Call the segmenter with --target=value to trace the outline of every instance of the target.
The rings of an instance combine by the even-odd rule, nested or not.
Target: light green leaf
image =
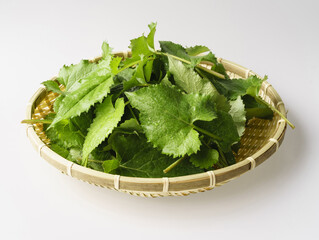
[[[46,87],[47,91],[50,91],[64,95],[66,93],[62,91],[61,91],[57,82],[52,80],[47,80],[49,81],[45,81],[41,83]]]
[[[144,74],[146,82],[149,82],[151,78],[153,66],[153,60],[149,60],[145,63],[144,68]]]
[[[148,26],[150,30],[150,32],[148,36],[147,35],[147,40],[148,46],[154,50],[155,50],[154,43],[154,37],[156,30],[157,23],[153,23],[153,22],[148,25]]]
[[[55,125],[59,121],[80,115],[83,112],[87,112],[91,106],[98,102],[101,102],[104,98],[110,91],[110,88],[113,83],[113,79],[111,75],[106,76],[92,76],[91,75],[92,79],[83,83],[78,89],[74,91],[69,93],[62,101],[59,105],[58,111],[56,117],[50,127]]]
[[[201,144],[198,132],[194,130],[193,123],[197,120],[209,121],[213,120],[216,116],[213,105],[209,96],[196,94],[183,94],[176,89],[160,84],[162,85],[153,85],[149,87],[143,88],[135,92],[126,92],[126,95],[130,101],[131,105],[140,111],[140,121],[148,140],[156,147],[162,150],[164,154],[172,155],[175,157],[182,156],[186,154],[189,155],[198,151]]]
[[[111,99],[113,98],[110,96],[104,100],[104,102],[99,105],[96,110],[96,116],[88,131],[83,147],[83,163],[85,166],[85,162],[90,153],[105,139],[108,137],[108,136],[117,125],[121,118],[124,113],[124,107],[125,107],[123,98],[119,98],[115,103],[115,107],[114,108]]]
[[[75,65],[65,66],[60,70],[58,79],[57,80],[66,87],[66,91],[67,91],[72,87],[74,83],[78,82],[87,77],[94,71],[95,71],[98,66],[96,63],[92,63],[87,60],[82,60],[81,62]]]
[[[53,127],[46,130],[46,135],[50,138],[51,142],[56,143],[57,143],[61,146],[68,148],[69,147],[80,147],[83,145],[85,136],[84,137],[80,130],[71,126],[72,124],[69,119],[66,119],[59,122]]]
[[[191,61],[191,58],[187,53],[185,48],[179,44],[174,43],[170,41],[159,41],[161,49],[161,51],[178,57],[182,58],[186,60]]]
[[[211,167],[218,162],[219,158],[219,154],[217,150],[215,149],[211,149],[204,145],[202,145],[200,150],[198,153],[191,155],[190,162],[195,166],[203,169],[207,169]]]
[[[55,143],[61,146],[66,148],[73,147],[77,147],[82,148],[87,131],[93,118],[93,114],[91,110],[87,113],[84,113],[77,117],[70,119],[66,119],[59,122],[52,127],[46,130],[46,135],[51,139],[51,143]]]
[[[104,172],[109,173],[114,170],[118,168],[120,164],[119,160],[117,159],[113,159],[111,160],[107,160],[102,163],[103,168]]]
[[[186,52],[191,56],[197,56],[199,54],[210,51],[208,47],[200,45],[197,45],[193,47],[186,48]]]
[[[241,136],[242,136],[245,130],[246,116],[245,106],[240,96],[238,96],[238,98],[236,100],[232,101],[230,101],[231,109],[230,107],[229,113],[232,117],[237,128],[238,135]]]
[[[118,67],[122,59],[121,57],[116,57],[112,59],[110,63],[111,72],[114,76],[115,75],[118,73]]]
[[[180,61],[176,60],[173,58],[169,56],[168,58],[169,62],[169,70],[174,76],[175,84],[188,93],[197,93],[209,95],[213,96],[219,93],[217,91],[215,88],[209,80],[205,78],[201,78],[193,69],[189,68],[188,68]]]
[[[142,62],[140,62],[136,68],[136,70],[134,73],[134,74],[130,80],[128,81],[123,82],[123,89],[126,90],[127,90],[133,87],[140,86],[145,86],[147,83],[145,79],[144,68],[144,67],[147,62],[147,58],[143,58],[143,55],[141,58]]]
[[[154,52],[154,36],[156,29],[156,23],[150,23],[149,26],[150,32],[148,36],[146,38],[144,35],[138,38],[131,40],[130,49],[131,47],[132,53],[132,57],[133,59],[141,55],[148,56],[153,54]]]

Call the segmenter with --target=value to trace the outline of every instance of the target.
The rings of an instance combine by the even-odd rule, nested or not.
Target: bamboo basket
[[[129,177],[109,174],[83,167],[65,159],[53,151],[49,147],[49,140],[43,131],[43,125],[39,123],[35,124],[27,124],[26,133],[31,143],[41,157],[63,173],[83,181],[98,186],[115,190],[133,195],[147,197],[172,196],[183,196],[212,189],[216,186],[220,186],[254,168],[258,166],[262,163],[277,151],[283,140],[287,125],[285,121],[277,114],[275,114],[272,120],[251,119],[248,123],[244,134],[241,141],[241,147],[236,158],[236,164],[220,169],[203,173],[171,178],[143,178]],[[53,103],[58,95],[51,92],[47,92],[44,86],[41,86],[30,100],[27,106],[26,119],[42,119],[49,113],[53,111]],[[260,96],[266,101],[274,106],[286,117],[286,113],[284,104],[277,92],[267,81],[264,81],[259,92]],[[252,75],[258,75],[252,71],[233,62],[218,57],[218,61],[223,64],[227,72],[231,78],[246,78]],[[124,58],[130,56],[130,52],[120,52],[114,54]],[[99,57],[91,61],[99,61]]]

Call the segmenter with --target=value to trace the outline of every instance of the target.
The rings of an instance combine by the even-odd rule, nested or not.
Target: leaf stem
[[[186,155],[184,155],[184,156],[180,158],[170,165],[165,169],[163,171],[164,173],[168,173],[170,171],[175,167],[188,156]]]
[[[52,120],[48,120],[32,119],[24,119],[26,120],[22,120],[21,123],[32,124],[36,123],[51,124],[52,122]]]
[[[141,61],[142,63],[142,60],[139,60],[135,61],[130,64],[125,66],[117,71],[117,74],[123,71],[128,68],[140,63]]]
[[[213,75],[219,78],[224,79],[225,79],[225,76],[219,73],[209,69],[205,67],[200,65],[201,64],[197,64],[196,67]],[[191,64],[191,62],[182,58],[176,56],[171,54],[155,51],[155,54],[160,55],[169,56],[175,59],[185,63],[187,64]]]
[[[128,107],[130,111],[133,116],[133,117],[136,121],[138,124],[139,126],[140,124],[140,123],[135,114],[131,106],[129,104]]]
[[[264,104],[268,106],[271,110],[275,112],[289,124],[292,129],[295,129],[295,127],[281,112],[276,108],[264,100],[260,97],[255,97],[255,99],[256,101]]]
[[[129,167],[123,165],[119,165],[120,168],[122,168],[130,170],[142,172],[147,174],[147,172],[143,170],[138,169]]]
[[[220,146],[218,145],[220,144],[216,144],[220,155],[221,156],[221,160],[223,161],[220,161],[223,167],[229,166],[228,165],[228,164],[224,154]]]
[[[196,130],[216,140],[220,140],[219,141],[223,139],[221,138],[216,135],[201,128],[192,124],[190,125]]]

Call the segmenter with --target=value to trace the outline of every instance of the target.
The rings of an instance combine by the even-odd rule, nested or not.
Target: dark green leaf
[[[251,96],[247,95],[243,96],[243,98],[245,106],[246,116],[247,120],[248,120],[254,117],[258,118],[267,119],[272,119],[273,115],[273,111],[266,105],[260,102],[257,102],[255,98]]]
[[[125,136],[118,133],[117,137],[113,138],[112,143],[113,148],[117,153],[117,159],[121,159],[120,165],[116,173],[122,175],[126,176],[139,177],[165,177],[180,176],[199,173],[204,171],[194,166],[188,161],[183,161],[177,166],[168,173],[164,175],[163,170],[175,161],[172,157],[163,154],[158,150],[153,148],[151,144],[146,142],[146,140],[144,136],[130,135]]]
[[[208,131],[221,138],[221,140],[217,141],[218,143],[221,147],[223,151],[223,152],[227,152],[231,150],[231,146],[235,143],[237,143],[240,139],[239,134],[238,136],[237,128],[230,114],[226,112],[220,111],[218,111],[217,114],[218,117],[214,119],[215,120],[208,122],[198,121],[194,124]]]
[[[215,149],[211,149],[204,145],[202,145],[200,150],[198,153],[191,155],[190,162],[195,166],[203,169],[207,169],[211,167],[218,162],[219,158],[219,154],[217,150]]]

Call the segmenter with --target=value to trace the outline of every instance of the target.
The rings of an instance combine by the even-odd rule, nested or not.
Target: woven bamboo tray
[[[49,140],[44,133],[42,124],[27,124],[26,133],[32,144],[41,157],[63,173],[94,185],[115,190],[133,195],[148,197],[169,196],[183,196],[212,189],[216,186],[220,186],[229,181],[258,166],[262,163],[277,151],[283,140],[287,125],[285,121],[276,113],[272,120],[251,119],[249,122],[241,141],[241,147],[236,158],[237,163],[231,166],[216,170],[203,173],[171,178],[142,178],[130,177],[108,174],[83,167],[65,159],[53,151],[49,147]],[[26,119],[42,119],[49,113],[53,111],[53,103],[58,95],[47,91],[42,85],[30,100],[27,106]],[[276,91],[267,81],[263,82],[259,94],[263,99],[274,106],[286,117],[286,113],[284,104]],[[232,79],[237,77],[245,78],[257,74],[246,68],[227,60],[219,58],[218,61],[222,63]],[[131,54],[128,52],[115,53],[114,54],[125,58]],[[101,58],[96,58],[91,61],[97,61]]]

